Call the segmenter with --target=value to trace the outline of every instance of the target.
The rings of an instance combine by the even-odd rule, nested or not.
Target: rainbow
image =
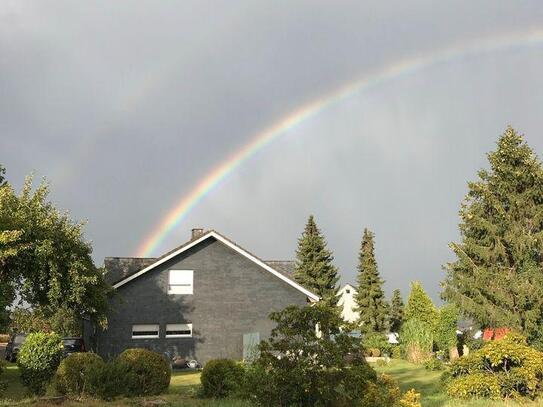
[[[250,142],[243,146],[236,152],[214,168],[187,193],[179,201],[161,221],[158,225],[143,241],[137,252],[138,256],[146,257],[151,255],[155,250],[174,229],[190,212],[200,202],[212,191],[231,173],[258,152],[280,137],[286,134],[301,123],[319,114],[331,106],[341,102],[347,98],[394,79],[409,75],[436,65],[449,63],[461,59],[522,47],[538,46],[543,44],[543,29],[533,29],[527,31],[473,40],[466,44],[460,44],[432,53],[405,59],[384,67],[379,71],[352,82],[333,92],[322,96],[297,109],[281,119],[277,123],[255,135]]]

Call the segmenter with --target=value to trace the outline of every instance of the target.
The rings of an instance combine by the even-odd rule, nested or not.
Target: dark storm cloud
[[[93,240],[97,263],[106,255],[128,255],[170,209],[203,175],[249,140],[251,136],[304,103],[402,58],[435,52],[447,46],[505,33],[542,27],[543,17],[539,2],[441,2],[438,8],[434,2],[135,2],[32,2],[6,1],[0,4],[0,150],[11,181],[19,187],[25,174],[33,170],[51,180],[54,200],[76,217],[89,219],[88,236]],[[314,213],[327,236],[345,280],[352,280],[362,228],[367,225],[377,232],[378,257],[388,290],[398,286],[405,291],[411,278],[421,279],[437,299],[440,266],[450,258],[447,243],[456,238],[457,211],[468,179],[473,179],[497,136],[509,122],[525,132],[531,145],[541,154],[541,47],[503,52],[433,68],[365,92],[303,124],[244,165],[206,199],[164,244],[163,250],[184,240],[191,226],[215,227],[264,257],[292,257],[297,238],[310,211]]]

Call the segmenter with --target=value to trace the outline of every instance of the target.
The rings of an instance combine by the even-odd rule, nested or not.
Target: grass
[[[402,360],[392,360],[387,366],[381,367],[374,367],[379,372],[389,374],[397,380],[403,393],[412,388],[421,394],[421,403],[423,407],[514,407],[518,406],[527,407],[543,407],[543,400],[539,401],[518,403],[508,401],[474,400],[467,401],[450,399],[446,394],[440,383],[440,377],[443,372],[429,371],[420,365],[415,365]]]
[[[146,400],[163,400],[168,403],[164,406],[173,407],[252,407],[247,402],[236,400],[215,400],[201,399],[196,397],[196,393],[200,382],[200,372],[191,372],[175,371],[172,375],[168,394],[155,397],[134,399],[121,399],[110,402],[106,402],[98,400],[71,401],[69,400],[62,403],[62,407],[79,407],[83,406],[96,407],[133,407],[143,405]],[[14,364],[6,364],[1,380],[7,383],[7,387],[2,396],[4,400],[0,400],[0,407],[22,406],[43,407],[53,405],[46,401],[37,399],[30,396],[20,381],[18,367]],[[47,394],[54,394],[54,389],[49,389]]]
[[[397,380],[403,393],[412,388],[422,395],[422,407],[543,407],[543,401],[525,402],[521,404],[513,402],[482,400],[475,400],[469,401],[449,399],[440,383],[441,372],[428,371],[422,366],[416,365],[400,360],[393,360],[389,365],[381,367],[375,367],[377,371],[389,374]],[[69,401],[62,403],[62,407],[81,407],[82,405],[92,407],[133,407],[142,406],[146,400],[162,400],[166,402],[165,406],[174,407],[251,407],[250,403],[238,400],[215,400],[203,399],[196,397],[197,390],[200,383],[200,372],[175,371],[172,375],[168,394],[145,399],[121,399],[111,402],[106,402],[97,400]],[[44,401],[29,396],[19,379],[18,366],[8,363],[1,379],[9,384],[3,395],[6,400],[0,402],[0,407],[15,406],[21,406],[43,407],[53,405]]]

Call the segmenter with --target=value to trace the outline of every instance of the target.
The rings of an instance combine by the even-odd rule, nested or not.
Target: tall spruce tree
[[[359,314],[359,321],[362,331],[367,333],[372,332],[384,332],[388,327],[387,321],[388,311],[388,306],[382,286],[384,282],[380,277],[374,251],[374,234],[365,228],[359,254],[358,274],[357,279],[358,287],[357,292],[354,297],[356,305],[356,309]]]
[[[298,241],[298,248],[296,252],[296,263],[294,275],[295,280],[303,286],[321,297],[321,303],[325,305],[334,307],[337,306],[338,299],[337,295],[338,291],[337,283],[339,279],[337,268],[333,264],[333,257],[332,253],[328,248],[324,237],[318,228],[314,219],[313,215],[310,215],[302,235]]]
[[[541,343],[543,335],[543,171],[540,161],[521,136],[509,126],[497,142],[497,150],[487,154],[491,169],[478,171],[479,180],[468,183],[469,191],[460,208],[461,222],[459,226],[462,242],[450,244],[457,260],[446,265],[447,277],[443,284],[443,298],[456,304],[462,313],[473,318],[484,326],[506,326],[523,332],[533,341]]]
[[[399,332],[404,318],[404,305],[402,297],[399,289],[395,289],[392,296],[390,310],[390,322],[389,320],[390,327],[391,332]]]

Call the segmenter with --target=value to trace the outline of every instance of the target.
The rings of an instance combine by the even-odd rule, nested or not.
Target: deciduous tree
[[[95,267],[91,255],[92,249],[90,243],[83,238],[83,224],[71,220],[67,213],[60,213],[48,199],[49,186],[44,182],[35,189],[32,186],[32,178],[28,177],[19,196],[8,183],[0,188],[0,281],[9,288],[10,297],[7,301],[12,302],[14,291],[18,292],[22,300],[31,305],[53,313],[62,308],[71,310],[80,316],[85,315],[104,324],[109,286],[105,283],[102,270]]]

